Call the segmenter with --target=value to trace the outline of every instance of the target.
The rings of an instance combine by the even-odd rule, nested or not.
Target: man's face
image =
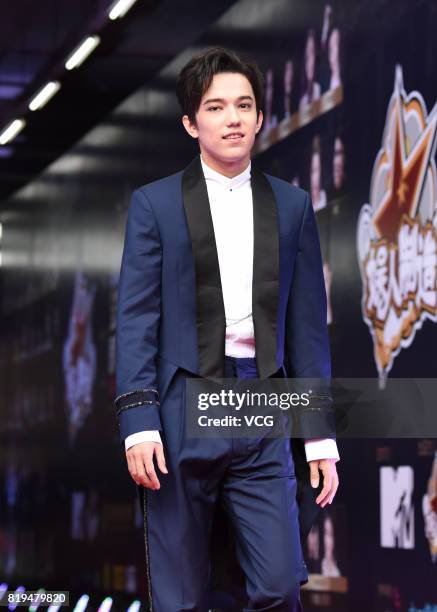
[[[202,156],[206,162],[216,166],[226,166],[231,167],[249,163],[251,150],[253,146],[256,134],[260,130],[262,122],[262,112],[257,116],[254,92],[248,79],[240,73],[219,73],[214,76],[210,86],[203,96],[198,110],[196,114],[196,125],[190,123],[186,114],[182,119],[185,127],[192,137],[198,138]]]

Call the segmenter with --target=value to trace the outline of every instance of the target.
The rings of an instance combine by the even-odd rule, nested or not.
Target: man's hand
[[[160,484],[155,471],[153,460],[153,456],[156,455],[157,464],[161,472],[167,474],[168,472],[166,467],[163,449],[163,444],[156,442],[143,442],[134,445],[127,450],[126,453],[129,471],[133,479],[138,485],[142,485],[146,488],[156,490],[160,488]]]
[[[321,470],[323,475],[323,488],[319,495],[316,499],[316,503],[321,505],[323,508],[327,503],[331,504],[338,488],[339,484],[339,480],[335,464],[336,460],[334,459],[322,459],[320,460],[314,460],[309,462],[310,468],[311,484],[313,488],[317,488],[319,485],[319,470]]]

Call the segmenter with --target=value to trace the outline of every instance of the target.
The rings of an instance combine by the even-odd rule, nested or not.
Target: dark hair
[[[199,108],[202,97],[210,86],[214,75],[219,73],[228,72],[243,74],[249,81],[254,92],[257,114],[258,116],[260,110],[264,93],[264,78],[255,61],[246,56],[239,55],[234,51],[221,47],[213,47],[192,57],[190,61],[183,67],[178,76],[176,84],[176,94],[183,113],[187,115],[191,123],[195,124],[195,115]]]

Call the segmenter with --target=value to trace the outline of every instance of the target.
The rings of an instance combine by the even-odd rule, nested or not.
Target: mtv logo
[[[412,497],[414,486],[414,473],[411,466],[400,466],[396,468],[384,466],[380,468],[380,538],[382,547],[393,548],[414,549],[414,507],[412,501]]]

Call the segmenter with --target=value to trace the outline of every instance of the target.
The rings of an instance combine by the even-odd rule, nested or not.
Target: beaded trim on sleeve
[[[147,389],[143,389],[131,391],[120,395],[116,397],[115,401],[116,403],[121,399],[132,395],[138,393],[152,392],[157,394],[158,396],[158,392],[156,389],[150,388],[145,388]]]
[[[333,398],[329,395],[317,395],[313,394],[309,399],[309,407],[300,409],[300,412],[304,413],[305,412],[312,412],[317,411],[322,412],[332,412],[332,402]]]
[[[158,391],[155,389],[147,388],[145,389],[135,390],[120,395],[116,397],[115,402],[117,417],[123,410],[143,405],[150,404],[160,405]]]

